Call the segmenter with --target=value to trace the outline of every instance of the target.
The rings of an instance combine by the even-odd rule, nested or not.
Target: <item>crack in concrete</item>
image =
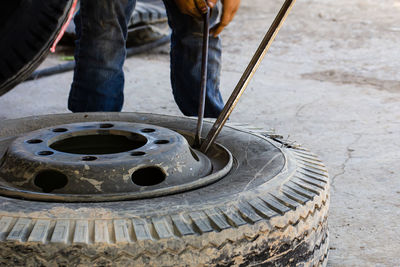
[[[340,168],[341,170],[338,174],[334,175],[331,179],[331,188],[335,191],[336,191],[335,182],[336,182],[336,178],[345,174],[347,165],[350,160],[351,158],[352,160],[352,154],[354,151],[354,150],[350,148],[359,142],[359,141],[363,136],[363,134],[354,134],[357,136],[354,140],[354,141],[349,144],[346,148],[346,158],[343,163],[342,163]]]
[[[301,117],[300,114],[301,111],[306,107],[311,104],[315,102],[317,100],[314,100],[308,103],[302,104],[297,110],[295,114],[296,119],[297,117]]]

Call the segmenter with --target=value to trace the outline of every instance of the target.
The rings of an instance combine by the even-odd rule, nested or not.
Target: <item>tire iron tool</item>
[[[202,133],[205,105],[206,94],[207,76],[208,55],[209,39],[209,16],[210,10],[205,1],[203,0],[196,0],[197,7],[202,14],[203,20],[203,41],[202,52],[201,73],[201,77],[200,92],[198,114],[197,126],[193,148],[200,148],[201,142],[201,131]]]
[[[285,0],[281,8],[259,46],[254,55],[243,74],[231,95],[224,107],[221,113],[213,125],[206,138],[201,145],[200,150],[202,153],[206,153],[216,139],[222,128],[232,112],[241,96],[248,85],[250,81],[260,64],[276,36],[294,4],[296,0]]]

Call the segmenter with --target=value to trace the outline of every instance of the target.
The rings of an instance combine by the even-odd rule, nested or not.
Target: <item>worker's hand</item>
[[[218,24],[211,29],[211,34],[216,38],[222,31],[232,20],[240,5],[240,0],[221,0],[223,7],[222,13],[221,20]],[[202,12],[200,9],[200,5],[196,5],[196,0],[174,0],[179,9],[183,13],[197,18],[201,18]],[[209,8],[213,8],[217,3],[218,0],[208,0],[204,2],[206,2]],[[201,0],[199,1],[205,1]]]
[[[240,0],[221,0],[223,7],[221,19],[219,23],[215,26],[212,28],[210,33],[215,37],[217,37],[222,31],[232,20],[238,9],[240,4]],[[208,0],[207,2],[210,8],[211,8],[216,5],[217,0]]]
[[[175,0],[175,2],[180,11],[184,14],[189,15],[196,18],[201,18],[201,12],[196,4],[196,0]]]

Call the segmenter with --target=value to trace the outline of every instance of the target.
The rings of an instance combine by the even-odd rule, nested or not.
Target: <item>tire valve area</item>
[[[150,166],[152,167],[147,167],[141,168],[137,170],[132,174],[131,178],[133,183],[140,186],[151,186],[156,185],[161,183],[166,179],[166,175],[165,172],[160,169],[161,168]]]
[[[52,170],[46,170],[37,174],[34,179],[34,183],[37,187],[41,188],[44,193],[50,193],[56,189],[60,189],[66,186],[68,182],[68,180],[67,176],[62,173],[58,171]]]

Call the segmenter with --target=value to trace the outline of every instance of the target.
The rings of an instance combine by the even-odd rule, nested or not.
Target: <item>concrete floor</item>
[[[246,122],[267,128],[274,128],[279,133],[302,144],[321,156],[329,168],[332,181],[330,216],[329,220],[331,236],[329,266],[400,266],[400,164],[400,104],[400,25],[400,0],[303,0],[298,1],[267,56],[231,117],[232,122]],[[234,21],[223,33],[224,44],[222,92],[226,99],[231,92],[265,32],[283,1],[244,0]],[[124,111],[154,112],[168,114],[180,114],[170,92],[168,46],[152,52],[128,59],[125,66],[126,76],[126,98]],[[0,98],[0,119],[9,119],[32,115],[67,112],[66,105],[72,72],[24,83]],[[60,54],[48,58],[43,65],[47,66],[56,63]]]

